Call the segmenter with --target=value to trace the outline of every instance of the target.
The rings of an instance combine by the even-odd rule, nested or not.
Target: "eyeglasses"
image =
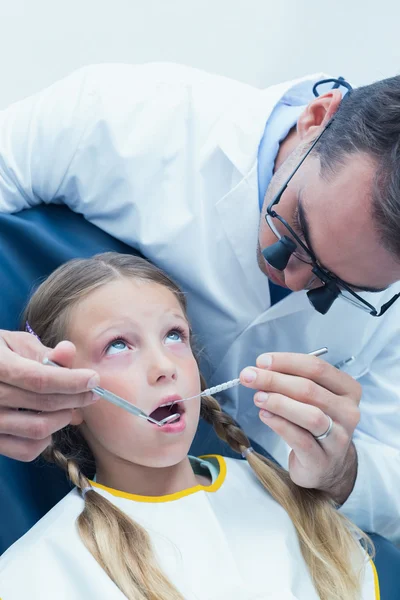
[[[318,277],[323,285],[307,292],[307,296],[316,310],[322,314],[326,314],[335,300],[339,297],[375,317],[381,317],[400,296],[400,292],[396,294],[378,310],[359,295],[345,282],[321,265],[312,251],[282,216],[281,216],[272,208],[279,204],[282,196],[291,180],[324,134],[334,121],[333,117],[312,144],[286,181],[267,207],[265,218],[270,228],[277,238],[278,242],[269,247],[265,248],[262,252],[265,258],[270,265],[278,270],[282,271],[286,268],[291,256],[312,266],[311,272]]]

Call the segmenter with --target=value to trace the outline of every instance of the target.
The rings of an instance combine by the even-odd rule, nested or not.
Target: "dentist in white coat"
[[[385,110],[385,89],[356,90],[343,100],[338,88],[314,98],[311,88],[322,76],[317,75],[260,90],[232,80],[176,65],[150,64],[141,66],[103,65],[83,68],[44,91],[0,112],[0,211],[12,213],[43,203],[64,203],[107,232],[135,248],[168,272],[186,290],[193,327],[208,354],[202,366],[210,386],[240,376],[244,385],[231,390],[220,400],[224,408],[240,422],[247,434],[267,449],[278,461],[289,468],[292,479],[301,486],[325,490],[360,527],[397,541],[400,535],[400,429],[400,302],[394,303],[383,317],[374,316],[400,289],[400,249],[393,240],[400,237],[400,205],[396,202],[394,168],[387,150],[387,163],[379,162],[392,138],[373,128]],[[48,369],[37,361],[49,351],[29,334],[3,331],[0,346],[0,453],[21,460],[32,460],[48,445],[51,433],[70,422],[73,408],[90,401],[87,389],[96,384],[87,370]],[[396,79],[386,93],[400,121],[400,80]],[[68,367],[74,349],[63,343],[49,355]],[[322,315],[310,303],[306,290],[322,289],[324,293]],[[285,188],[284,184],[320,132],[325,133]],[[304,355],[322,346],[328,346],[327,362]],[[399,103],[393,106],[393,89],[397,84]],[[340,370],[333,366],[354,357]],[[352,304],[343,300],[344,292],[354,300]],[[290,288],[281,294],[276,284]],[[15,411],[23,406],[36,412]]]

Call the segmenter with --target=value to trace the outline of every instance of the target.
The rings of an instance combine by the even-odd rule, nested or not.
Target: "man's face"
[[[384,248],[374,227],[374,221],[371,211],[371,193],[376,166],[366,154],[356,153],[346,158],[344,166],[335,168],[335,173],[321,173],[319,157],[312,153],[305,161],[291,181],[274,210],[288,222],[307,246],[311,248],[321,265],[347,283],[356,291],[379,291],[400,279],[400,263]],[[261,250],[277,242],[277,236],[272,232],[265,219],[266,208],[305,153],[304,143],[300,140],[297,146],[283,162],[272,179],[265,196],[260,222],[257,254],[260,268],[272,281],[295,291],[317,287],[323,284],[312,273],[310,264],[301,261],[295,256],[291,257],[286,269],[282,272],[272,268],[264,259]],[[282,235],[290,235],[278,221],[273,219]],[[306,228],[299,228],[298,221],[307,224]]]

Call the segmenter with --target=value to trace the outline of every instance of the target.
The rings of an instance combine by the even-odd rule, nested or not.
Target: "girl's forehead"
[[[76,303],[72,308],[69,314],[69,329],[72,334],[77,327],[92,328],[99,324],[116,319],[130,319],[139,320],[144,319],[149,320],[158,318],[162,314],[169,311],[185,316],[178,299],[171,290],[157,283],[134,279],[120,278],[100,286],[92,291]]]

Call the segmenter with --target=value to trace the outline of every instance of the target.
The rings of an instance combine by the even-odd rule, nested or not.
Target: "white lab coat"
[[[175,65],[151,64],[138,66],[126,65],[103,65],[84,68],[39,94],[14,105],[0,113],[0,211],[15,212],[43,202],[64,203],[107,232],[138,249],[174,277],[187,293],[191,320],[209,359],[203,361],[203,370],[210,386],[237,377],[241,368],[254,363],[258,354],[268,351],[308,352],[324,345],[330,349],[326,359],[334,364],[353,355],[357,358],[347,370],[362,383],[361,420],[354,437],[359,465],[354,491],[341,509],[364,530],[378,532],[389,538],[400,541],[400,392],[398,367],[400,356],[400,301],[382,318],[376,319],[338,300],[326,316],[319,315],[310,305],[304,292],[295,292],[271,308],[268,282],[257,266],[256,252],[259,218],[257,171],[257,152],[267,119],[276,104],[285,94],[291,104],[305,104],[312,99],[311,88],[318,75],[261,90],[222,77]],[[240,387],[232,389],[221,401],[225,410],[237,418],[247,433],[286,465],[289,449],[258,417],[251,391]],[[396,285],[385,293],[364,295],[374,304],[384,303],[400,287]]]
[[[186,600],[319,600],[301,551],[295,528],[284,509],[265,491],[245,461],[215,457],[207,457],[220,465],[219,476],[212,485],[205,487],[201,485],[162,497],[149,497],[130,494],[94,483],[96,491],[143,527],[148,533],[161,569]],[[2,600],[85,600],[92,599],[122,600],[126,598],[83,544],[76,527],[76,520],[84,507],[84,501],[75,488],[0,558],[0,592]],[[374,566],[360,551],[360,556],[353,555],[354,568],[358,573],[362,568],[360,600],[379,600],[379,583]]]

